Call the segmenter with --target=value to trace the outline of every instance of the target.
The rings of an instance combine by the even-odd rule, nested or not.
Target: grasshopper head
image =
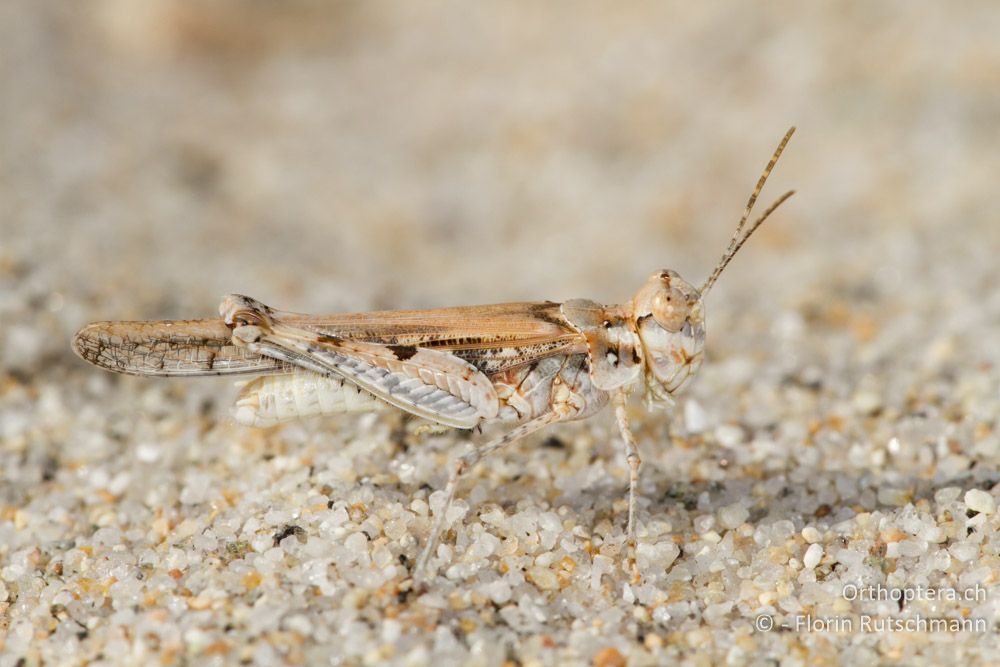
[[[701,366],[705,336],[704,315],[701,293],[675,271],[664,270],[651,275],[633,299],[632,310],[635,327],[641,341],[644,353],[646,386],[653,400],[667,401]]]
[[[653,401],[670,402],[672,394],[679,390],[688,379],[697,372],[702,363],[705,334],[703,299],[734,256],[753,233],[793,192],[787,192],[779,198],[747,227],[749,217],[760,191],[794,131],[794,126],[786,133],[759,179],[727,248],[715,268],[701,287],[696,289],[672,270],[664,270],[653,274],[632,300],[632,321],[643,348],[647,396]]]

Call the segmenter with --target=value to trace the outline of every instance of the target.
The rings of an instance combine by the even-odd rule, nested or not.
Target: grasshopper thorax
[[[701,367],[705,337],[704,311],[700,292],[673,270],[663,270],[652,275],[634,297],[631,304],[634,326],[642,345],[646,386],[650,399],[669,402],[669,396],[677,391]]]

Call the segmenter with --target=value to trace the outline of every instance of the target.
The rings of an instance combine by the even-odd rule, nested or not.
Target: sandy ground
[[[1000,198],[1000,11],[994,3],[733,3],[335,3],[40,2],[15,0],[0,11],[0,665],[93,664],[656,664],[680,660],[694,664],[987,664],[998,655],[1000,444]],[[160,381],[118,377],[88,366],[69,351],[71,333],[91,320],[211,316],[226,292],[245,293],[287,310],[326,312],[582,297],[620,303],[655,269],[672,268],[699,283],[719,257],[773,144],[792,123],[800,127],[763,197],[799,190],[732,264],[708,301],[708,362],[670,414],[632,410],[643,456],[638,584],[621,572],[627,466],[610,414],[553,429],[475,468],[452,515],[428,591],[413,591],[410,570],[429,527],[447,461],[465,437],[419,435],[395,414],[321,419],[265,430],[241,429],[229,417],[235,390],[227,380]]]

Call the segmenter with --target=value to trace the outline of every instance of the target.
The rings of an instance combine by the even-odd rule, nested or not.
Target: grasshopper
[[[397,408],[428,421],[433,428],[473,429],[496,421],[512,426],[505,433],[452,460],[442,505],[414,569],[417,580],[425,575],[462,475],[485,456],[552,424],[585,418],[612,404],[629,465],[627,540],[630,561],[634,567],[636,493],[641,459],[625,406],[632,388],[643,386],[648,407],[671,407],[674,396],[702,365],[705,336],[704,297],[748,238],[794,191],[785,192],[748,227],[747,222],[763,186],[794,131],[794,126],[785,134],[757,182],[728,247],[707,280],[697,289],[673,270],[655,271],[629,302],[608,306],[584,299],[418,310],[388,311],[320,316],[278,311],[244,295],[228,295],[220,305],[220,319],[93,323],[78,331],[72,349],[86,361],[115,372],[146,376],[257,375],[243,385],[233,413],[237,423],[261,427],[308,416]]]

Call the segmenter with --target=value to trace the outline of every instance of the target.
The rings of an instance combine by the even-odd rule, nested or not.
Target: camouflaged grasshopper
[[[551,424],[584,418],[613,403],[630,470],[627,531],[630,561],[634,564],[636,488],[641,460],[625,409],[630,390],[642,384],[649,406],[671,406],[673,396],[702,365],[705,334],[703,299],[729,262],[759,225],[794,192],[782,194],[749,228],[746,223],[763,185],[793,133],[792,127],[781,141],[757,183],[727,250],[702,287],[696,288],[669,269],[654,273],[628,303],[607,306],[588,300],[518,303],[412,311],[395,311],[319,316],[278,311],[246,296],[228,295],[220,306],[221,319],[94,323],[77,332],[72,345],[79,357],[113,372],[152,376],[198,376],[252,374],[260,376],[243,385],[233,415],[242,424],[261,427],[303,417],[396,407],[440,427],[470,429],[496,421],[514,425],[508,432],[455,459],[445,489],[445,504],[438,513],[417,563],[415,577],[425,575],[461,476],[482,457]]]

